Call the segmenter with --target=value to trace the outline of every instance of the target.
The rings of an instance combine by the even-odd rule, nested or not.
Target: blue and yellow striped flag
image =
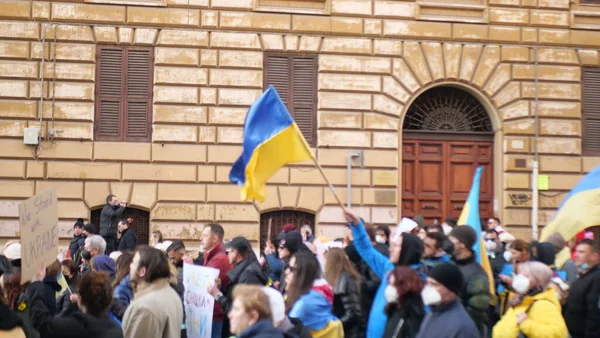
[[[600,165],[581,179],[565,198],[553,220],[543,228],[541,235],[540,242],[546,241],[550,235],[556,232],[560,233],[567,242],[576,236],[576,234],[589,227],[600,224]],[[565,247],[557,256],[555,260],[555,265],[560,268],[570,257],[569,249]]]
[[[479,235],[472,249],[475,253],[477,262],[481,265],[487,275],[490,286],[490,292],[494,297],[495,293],[494,278],[489,259],[486,251],[482,235],[481,222],[479,212],[480,184],[481,176],[484,169],[483,167],[478,167],[475,173],[471,189],[458,221],[458,225],[468,225]]]
[[[229,174],[229,178],[232,183],[237,183],[241,190],[241,200],[245,202],[249,199],[254,199],[262,202],[265,198],[265,184],[280,168],[289,163],[300,162],[312,158],[312,153],[302,134],[274,87],[270,86],[250,108],[247,114],[244,126],[243,153],[233,165]]]

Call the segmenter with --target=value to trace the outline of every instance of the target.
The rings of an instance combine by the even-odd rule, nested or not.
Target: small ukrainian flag
[[[270,86],[250,108],[247,114],[244,126],[243,153],[233,165],[229,174],[229,178],[232,183],[237,183],[241,190],[241,201],[252,199],[262,202],[265,198],[265,186],[267,181],[282,167],[289,163],[300,162],[312,158],[312,153],[304,137],[274,87]]]

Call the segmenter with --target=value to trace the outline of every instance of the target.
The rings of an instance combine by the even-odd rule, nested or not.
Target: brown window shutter
[[[583,128],[583,151],[584,155],[600,155],[600,68],[583,68],[582,77],[583,92],[582,93],[582,106]]]
[[[315,56],[294,56],[293,60],[292,81],[292,112],[294,119],[309,145],[316,146],[316,104],[317,72],[317,64]]]
[[[309,145],[316,146],[316,104],[317,82],[317,59],[315,55],[280,54],[281,53],[267,53],[265,56],[265,89],[270,85],[274,86],[283,100],[286,104],[295,121],[302,132]]]
[[[127,52],[126,98],[125,121],[124,126],[125,140],[136,142],[151,141],[152,116],[151,112],[152,106],[152,76],[153,72],[152,65],[153,61],[151,48],[128,47]]]
[[[265,70],[266,74],[265,79],[265,90],[269,85],[273,85],[284,102],[289,107],[289,101],[290,85],[289,80],[291,76],[291,66],[290,68],[291,60],[290,55],[272,54],[267,54],[265,61]]]
[[[121,113],[124,101],[123,96],[124,79],[122,75],[123,71],[124,51],[122,47],[99,47],[97,53],[97,74],[95,118],[95,140],[104,141],[119,141],[122,137],[122,127],[123,119]]]

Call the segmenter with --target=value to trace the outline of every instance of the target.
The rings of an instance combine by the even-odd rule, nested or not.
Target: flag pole
[[[310,150],[311,157],[314,163],[322,176],[329,187],[329,188],[333,194],[339,205],[342,209],[345,209],[344,205],[338,195],[337,195],[335,190],[333,186],[329,181],[326,176],[321,166],[318,162],[316,158]]]

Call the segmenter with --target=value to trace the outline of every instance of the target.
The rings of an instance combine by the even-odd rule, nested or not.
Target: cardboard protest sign
[[[219,270],[211,268],[189,264],[184,264],[183,277],[183,282],[185,290],[184,297],[184,305],[186,317],[187,338],[210,338],[212,333],[212,323],[214,304],[215,300],[208,292],[208,287],[213,285],[215,280],[219,275]]]
[[[43,192],[21,203],[19,206],[20,230],[21,240],[22,271],[21,284],[31,280],[40,270],[43,265],[48,265],[57,260],[59,235],[58,222],[57,196],[55,188]]]

